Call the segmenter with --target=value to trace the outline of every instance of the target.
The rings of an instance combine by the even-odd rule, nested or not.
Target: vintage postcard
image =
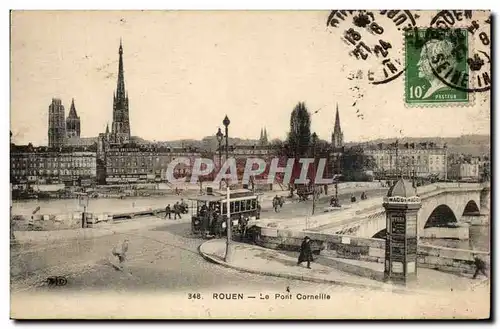
[[[11,11],[10,208],[10,265],[11,315],[12,319],[488,319],[491,315],[490,248],[491,89],[491,12],[475,10],[350,10],[298,11]]]

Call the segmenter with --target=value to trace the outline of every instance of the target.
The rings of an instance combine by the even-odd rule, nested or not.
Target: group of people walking
[[[168,216],[168,219],[172,219],[171,216],[172,212],[174,215],[174,220],[178,219],[176,218],[182,219],[181,215],[184,211],[183,210],[185,206],[185,204],[183,200],[181,198],[181,202],[176,202],[173,206],[173,208],[171,208],[170,204],[167,205],[165,209],[165,220]]]
[[[279,212],[280,208],[282,208],[284,201],[283,197],[279,197],[277,194],[273,199],[272,204],[275,212]]]
[[[209,234],[213,235],[219,239],[223,234],[223,230],[222,226],[224,219],[219,214],[217,210],[212,207],[208,207],[204,203],[199,210],[199,216],[202,221],[202,230],[203,234]]]

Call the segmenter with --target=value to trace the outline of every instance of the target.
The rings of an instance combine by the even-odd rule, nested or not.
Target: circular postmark
[[[458,91],[470,93],[475,92],[485,92],[491,90],[491,19],[488,11],[457,10],[444,10],[437,13],[431,20],[429,32],[421,42],[425,42],[423,50],[426,54],[426,58],[433,75],[443,84]]]
[[[387,83],[396,79],[402,75],[405,70],[404,55],[400,48],[402,35],[404,30],[412,28],[416,26],[415,17],[409,10],[382,10],[378,11],[356,10],[334,10],[330,14],[327,20],[327,27],[340,30],[340,38],[350,49],[349,54],[361,61],[368,63],[368,69],[366,73],[370,83],[375,85]],[[395,36],[399,36],[397,40],[393,40]]]

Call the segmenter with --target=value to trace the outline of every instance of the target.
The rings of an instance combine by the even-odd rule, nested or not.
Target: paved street
[[[198,246],[204,241],[190,236],[190,224],[186,219],[179,223],[172,220],[152,229],[138,230],[87,240],[74,241],[40,247],[32,247],[33,251],[13,250],[11,268],[13,291],[32,291],[65,290],[111,289],[115,290],[154,289],[182,290],[207,288],[214,289],[225,287],[241,288],[253,285],[257,287],[276,287],[277,284],[286,285],[286,280],[251,275],[227,269],[207,262],[198,253]],[[125,272],[116,271],[109,263],[112,247],[125,238],[130,239],[129,254]],[[66,287],[54,287],[40,286],[36,283],[52,275],[63,275],[69,279]]]
[[[165,317],[222,316],[230,317],[273,316],[275,309],[280,315],[292,318],[322,315],[326,317],[418,317],[455,316],[464,317],[478,315],[478,300],[475,294],[462,299],[455,295],[444,295],[440,298],[424,296],[408,295],[327,284],[322,284],[244,273],[208,262],[199,255],[198,247],[203,241],[189,235],[189,222],[185,219],[180,222],[163,221],[155,228],[140,229],[95,239],[40,246],[31,246],[32,250],[12,250],[12,315],[19,314],[25,317],[45,315],[45,317],[111,317],[115,314],[127,314],[132,317],[137,316]],[[292,293],[313,294],[323,293],[331,296],[331,301],[313,301],[309,302],[273,300],[268,301],[248,300],[237,302],[214,300],[213,294],[222,292],[241,293],[256,295],[263,293],[272,296],[276,293],[286,294],[287,286]],[[129,257],[123,272],[115,270],[109,263],[111,247],[126,237],[130,240]],[[49,287],[38,283],[52,275],[66,276],[68,284],[62,287]],[[189,293],[200,293],[203,300],[189,300]],[[403,308],[388,308],[383,305],[403,305],[415,305]],[[488,311],[484,304],[480,309],[482,314]],[[298,313],[293,311],[298,307],[302,310]],[[31,303],[37,305],[36,309],[30,307]]]
[[[185,216],[179,221],[150,218],[135,219],[131,230],[120,230],[120,223],[109,227],[115,234],[89,239],[83,239],[47,244],[26,245],[11,248],[11,287],[12,315],[25,317],[38,316],[66,318],[77,317],[111,317],[115,314],[127,314],[131,317],[211,317],[215,316],[232,317],[273,316],[274,312],[282,317],[297,318],[312,316],[373,318],[426,317],[466,317],[481,314],[487,315],[488,305],[483,296],[485,287],[478,287],[478,293],[463,297],[457,292],[431,298],[427,296],[410,295],[323,283],[318,283],[245,273],[208,262],[199,255],[198,246],[205,241],[192,236],[190,232],[190,216]],[[126,238],[130,240],[124,271],[116,270],[110,263],[116,261],[111,254],[111,248]],[[296,300],[274,300],[275,293],[286,294],[287,287],[293,294],[329,294],[332,301],[319,301],[303,302]],[[254,295],[267,294],[273,297],[269,301],[247,300],[239,302],[214,300],[213,294],[224,293],[242,293]],[[311,209],[303,203],[287,203],[281,213],[276,214],[270,209],[263,213],[279,216],[298,215]],[[42,282],[51,276],[65,276],[68,281],[66,286],[49,286]],[[202,300],[194,301],[189,299],[189,294],[198,294]],[[403,308],[385,307],[388,305],[415,305]],[[370,192],[369,196],[382,195],[385,191]],[[349,194],[342,198],[345,203]]]
[[[147,218],[136,220],[144,222],[144,227],[121,233],[86,240],[82,239],[46,245],[38,245],[30,247],[14,247],[11,252],[11,270],[13,290],[48,290],[47,286],[36,284],[50,275],[68,275],[69,281],[67,287],[49,289],[100,289],[104,287],[112,287],[116,289],[155,288],[181,289],[189,287],[213,287],[231,285],[237,286],[244,281],[246,287],[249,281],[258,286],[262,284],[272,287],[278,283],[285,284],[284,280],[265,277],[249,280],[253,276],[222,268],[204,261],[198,254],[198,246],[204,241],[190,235],[190,216],[185,215],[181,221],[150,219],[159,223],[154,228],[146,224]],[[127,267],[133,275],[127,275],[114,269],[109,263],[111,248],[127,237],[130,243]],[[269,218],[285,218],[309,213],[311,201],[286,203],[281,212],[276,213],[264,202],[262,217]],[[382,195],[385,189],[370,191],[369,196]],[[318,206],[325,206],[330,198],[324,198],[318,202]],[[341,202],[347,202],[351,194],[340,195]],[[116,224],[110,227],[118,230],[120,224]]]
[[[312,212],[312,199],[300,203],[295,197],[293,200],[287,199],[283,207],[278,213],[274,212],[271,201],[264,202],[264,204],[261,215],[261,218],[272,219],[281,219],[302,216],[310,216]],[[357,187],[356,192],[348,192],[339,191],[339,200],[341,205],[350,205],[351,203],[350,198],[352,193],[356,196],[358,202],[359,201],[361,192],[366,190],[368,198],[374,198],[384,196],[387,194],[387,188],[378,188],[369,190]],[[324,208],[328,206],[331,198],[334,194],[334,190],[329,189],[329,196],[321,195],[320,200],[316,202],[315,216],[316,215],[324,214]]]

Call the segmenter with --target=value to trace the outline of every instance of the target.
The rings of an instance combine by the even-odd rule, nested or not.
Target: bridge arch
[[[388,229],[384,228],[373,235],[372,238],[382,239],[386,239],[387,230]]]
[[[468,201],[464,208],[464,210],[462,216],[470,216],[479,215],[480,211],[479,207],[475,200],[472,200]]]
[[[424,229],[430,227],[443,226],[451,222],[458,222],[457,218],[453,210],[449,206],[445,204],[441,204],[434,209],[426,220],[424,227]]]

